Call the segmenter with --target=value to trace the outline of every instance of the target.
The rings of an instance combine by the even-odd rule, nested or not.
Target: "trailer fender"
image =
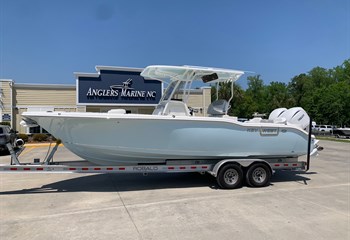
[[[228,163],[235,163],[245,168],[249,167],[252,164],[258,162],[265,163],[269,168],[272,174],[274,172],[272,168],[268,162],[262,159],[224,159],[219,162],[213,167],[212,171],[208,171],[212,176],[216,177],[221,167]]]

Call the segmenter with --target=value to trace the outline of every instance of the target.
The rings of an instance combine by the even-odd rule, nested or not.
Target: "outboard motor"
[[[278,108],[274,110],[270,113],[268,120],[274,120],[278,118],[280,118],[281,115],[286,111],[287,111],[287,108]]]
[[[300,107],[295,107],[287,110],[280,115],[280,117],[282,117],[286,119],[288,123],[293,124],[298,126],[304,130],[308,131],[308,127],[310,123],[310,118],[304,109]]]

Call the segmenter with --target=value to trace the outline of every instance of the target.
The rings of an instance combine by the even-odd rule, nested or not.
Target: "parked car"
[[[313,125],[312,128],[312,130],[314,130],[318,131],[319,127],[319,125]]]
[[[17,147],[17,135],[15,131],[8,126],[6,125],[0,125],[0,151],[8,150],[7,149],[6,144],[10,142],[13,147],[13,148]]]
[[[333,130],[333,126],[329,125],[319,125],[318,131],[320,132],[331,133]]]

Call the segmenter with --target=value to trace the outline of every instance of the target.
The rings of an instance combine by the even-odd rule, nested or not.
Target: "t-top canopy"
[[[141,72],[141,76],[146,78],[159,79],[166,82],[176,80],[190,81],[197,80],[201,80],[206,83],[208,82],[212,83],[221,82],[233,81],[237,81],[244,73],[243,71],[233,70],[217,68],[204,67],[192,66],[176,66],[156,65],[152,65],[147,67]]]

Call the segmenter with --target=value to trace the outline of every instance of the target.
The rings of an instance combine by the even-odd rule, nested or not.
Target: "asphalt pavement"
[[[341,240],[350,239],[350,143],[320,141],[324,149],[318,157],[312,159],[310,172],[292,172],[286,171],[276,172],[272,178],[270,186],[263,188],[244,187],[233,190],[220,190],[214,178],[209,175],[202,175],[195,173],[150,174],[146,177],[141,174],[61,174],[0,173],[0,239],[61,239],[211,239],[270,239],[299,239],[337,239]],[[31,162],[35,158],[44,159],[48,149],[47,145],[28,145],[19,158],[23,162]],[[55,161],[80,160],[61,145],[55,155]],[[5,155],[0,157],[0,164],[9,163],[10,157]]]

